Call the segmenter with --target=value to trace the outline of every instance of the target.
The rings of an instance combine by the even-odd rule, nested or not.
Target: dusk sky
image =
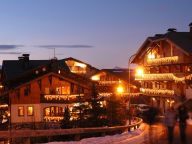
[[[54,55],[54,49],[55,47],[56,58],[61,59],[71,57],[75,58],[90,64],[95,67],[100,68],[112,68],[117,67],[127,68],[128,64],[128,60],[130,56],[136,53],[139,48],[148,36],[152,36],[158,33],[165,33],[168,28],[177,28],[178,31],[190,31],[188,26],[192,21],[192,0],[2,0],[0,3],[0,66],[3,60],[15,60],[24,53],[30,53],[30,59],[51,59]]]

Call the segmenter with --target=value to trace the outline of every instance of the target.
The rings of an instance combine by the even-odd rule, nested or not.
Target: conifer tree
[[[61,123],[61,128],[64,128],[62,129],[67,128],[71,128],[71,124],[70,120],[71,116],[70,115],[70,111],[68,107],[69,106],[65,107],[64,113],[64,117]]]

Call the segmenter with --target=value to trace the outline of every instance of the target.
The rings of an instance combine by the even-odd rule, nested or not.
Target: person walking
[[[173,143],[174,135],[173,136],[174,129],[176,122],[176,117],[177,119],[176,113],[173,107],[170,107],[165,113],[165,123],[164,121],[166,128],[167,126],[167,136],[169,144],[172,144]]]
[[[181,105],[178,109],[178,114],[179,122],[180,136],[181,142],[184,144],[186,144],[186,127],[187,125],[186,120],[189,118],[186,106],[185,105]]]

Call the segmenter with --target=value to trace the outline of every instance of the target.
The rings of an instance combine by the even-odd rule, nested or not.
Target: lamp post
[[[130,103],[131,105],[131,97],[130,93],[131,91],[131,87],[130,83],[131,79],[130,76],[131,78],[131,72],[130,67],[131,61],[136,55],[137,54],[132,54],[134,55],[131,55],[128,61],[128,89],[129,97],[128,104],[129,114],[130,114],[130,105],[131,107]],[[131,125],[131,115],[130,115],[129,116],[129,125]]]

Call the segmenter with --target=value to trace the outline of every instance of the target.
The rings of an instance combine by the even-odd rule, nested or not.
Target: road
[[[166,136],[166,128],[160,123],[157,124],[153,124],[155,125],[148,126],[148,130],[144,136],[145,137],[145,141],[140,144],[168,144],[168,142]],[[184,144],[180,142],[179,127],[177,123],[174,130],[174,140],[173,144]],[[192,144],[192,125],[187,125],[186,133],[187,135],[187,140],[186,144]]]

